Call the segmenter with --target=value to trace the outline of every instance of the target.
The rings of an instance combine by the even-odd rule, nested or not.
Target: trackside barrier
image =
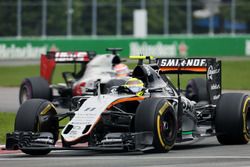
[[[199,56],[208,57],[233,56],[237,56],[241,57],[250,56],[250,35],[233,36],[217,36],[211,37],[206,35],[202,36],[153,36],[145,38],[119,37],[103,37],[95,38],[87,37],[57,38],[50,37],[45,39],[41,38],[26,38],[18,39],[12,38],[4,39],[0,39],[0,59],[38,59],[43,52],[43,54],[49,51],[80,51],[93,50],[100,54],[105,53],[105,49],[109,47],[124,48],[120,55],[123,57],[127,57],[130,55],[152,55],[156,57],[201,57]]]

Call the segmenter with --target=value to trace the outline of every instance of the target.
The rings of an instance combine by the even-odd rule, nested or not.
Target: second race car
[[[117,79],[114,84],[119,85],[125,82],[122,78],[126,78],[129,74],[128,66],[122,63],[118,53],[122,49],[118,48],[108,48],[107,51],[111,51],[112,53],[97,55],[94,51],[82,52],[49,52],[45,55],[41,55],[40,76],[36,77],[25,78],[22,82],[20,86],[19,96],[19,100],[20,104],[21,104],[28,99],[37,98],[45,99],[51,101],[54,105],[68,108],[69,106],[70,100],[73,96],[77,96],[85,94],[93,94],[91,91],[93,90],[95,83],[98,79],[101,80],[101,89],[102,93],[107,92],[108,87],[106,85],[107,82],[112,79]],[[74,72],[67,72],[69,71],[62,72],[62,76],[65,82],[66,83],[60,83],[52,84],[53,73],[58,63],[74,64]],[[77,64],[80,64],[80,69],[76,70]]]

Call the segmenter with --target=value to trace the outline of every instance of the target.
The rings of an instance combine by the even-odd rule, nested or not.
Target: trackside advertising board
[[[216,36],[212,37],[203,35],[205,36],[150,36],[146,38],[118,37],[104,37],[94,38],[90,37],[54,38],[50,37],[45,39],[39,38],[24,38],[18,39],[12,38],[0,39],[0,59],[38,59],[42,53],[46,53],[48,51],[95,51],[100,54],[106,53],[105,49],[109,47],[116,47],[123,48],[123,51],[120,53],[122,57],[127,57],[130,55],[139,55],[141,54],[164,58],[171,57],[203,57],[238,56],[242,57],[246,56],[250,56],[250,35],[242,36]]]

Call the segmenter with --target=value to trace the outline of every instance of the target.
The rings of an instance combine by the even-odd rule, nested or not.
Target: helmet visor
[[[130,86],[129,88],[131,92],[136,93],[137,93],[143,89],[143,87],[141,86]]]

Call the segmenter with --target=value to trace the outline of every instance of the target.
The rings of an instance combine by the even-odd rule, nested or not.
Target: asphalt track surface
[[[73,167],[75,166],[90,167],[162,167],[166,166],[173,167],[209,167],[213,166],[226,167],[250,167],[250,144],[244,145],[223,146],[218,143],[215,137],[210,137],[198,142],[194,144],[182,145],[175,146],[169,153],[156,153],[146,154],[139,152],[106,152],[84,151],[55,151],[45,156],[31,156],[18,152],[10,153],[0,152],[0,166],[3,167],[42,167]]]
[[[17,87],[12,88],[6,87],[0,87],[0,112],[16,112],[18,110],[19,104],[18,93],[19,95],[19,88]]]

